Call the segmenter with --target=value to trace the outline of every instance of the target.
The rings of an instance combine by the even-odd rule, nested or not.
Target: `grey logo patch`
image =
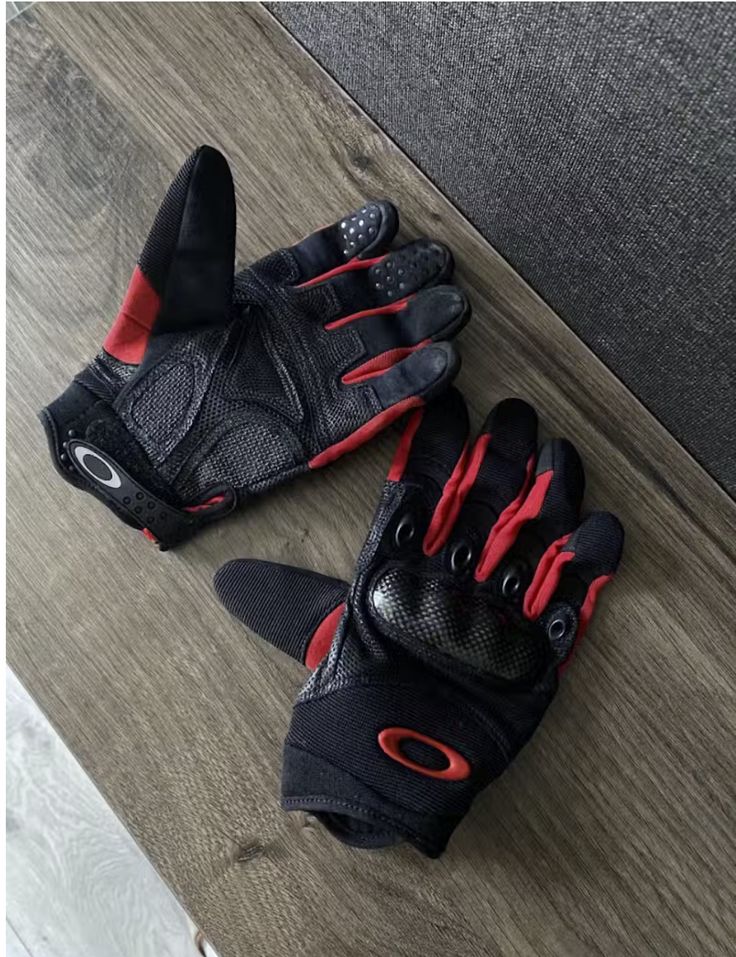
[[[91,449],[78,445],[73,450],[73,455],[83,470],[97,482],[111,488],[121,488],[122,480],[120,476],[107,460]]]

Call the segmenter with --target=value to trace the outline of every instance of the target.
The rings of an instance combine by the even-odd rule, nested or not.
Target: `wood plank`
[[[198,957],[194,931],[187,917],[160,878],[9,668],[6,673],[7,837],[7,920],[8,952],[15,957],[150,957]]]
[[[734,756],[736,665],[733,636],[736,506],[411,164],[258,4],[43,4],[9,26],[9,69],[18,78],[8,104],[9,347],[9,655],[14,667],[147,853],[224,957],[239,954],[432,955],[448,954],[724,954],[735,937]],[[547,432],[565,432],[578,444],[589,470],[588,505],[617,510],[628,531],[625,565],[553,710],[511,770],[479,800],[442,860],[427,862],[408,849],[363,855],[338,845],[304,815],[282,815],[277,806],[280,745],[301,671],[219,614],[208,583],[215,567],[232,556],[250,554],[349,575],[390,456],[391,437],[277,492],[178,551],[160,555],[54,476],[32,412],[59,391],[103,337],[161,192],[184,155],[199,141],[221,146],[233,162],[240,213],[239,254],[247,260],[341,214],[367,196],[391,195],[401,206],[405,234],[435,233],[452,246],[476,316],[462,336],[462,385],[476,418],[504,394],[521,394],[540,408]]]

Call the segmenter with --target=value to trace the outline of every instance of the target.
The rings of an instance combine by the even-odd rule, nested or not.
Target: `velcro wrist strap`
[[[96,396],[82,383],[74,380],[60,396],[39,414],[46,432],[53,461],[58,472],[68,481],[77,487],[93,494],[105,504],[125,523],[141,530],[163,550],[183,542],[203,526],[231,511],[237,503],[236,493],[228,487],[212,489],[206,502],[182,508],[173,506],[162,499],[163,483],[157,495],[135,478],[108,452],[84,438],[91,426],[104,419],[127,437],[123,426],[112,412],[108,403]]]
[[[64,443],[69,462],[77,471],[81,477],[93,487],[95,494],[132,525],[139,527],[164,550],[186,540],[205,524],[231,510],[235,503],[235,494],[230,490],[224,490],[205,505],[195,506],[191,509],[181,509],[171,506],[145,488],[120,466],[110,455],[84,440],[73,438]]]

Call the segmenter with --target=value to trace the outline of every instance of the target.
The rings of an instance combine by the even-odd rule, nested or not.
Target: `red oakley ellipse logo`
[[[452,781],[464,780],[471,775],[471,767],[469,763],[458,751],[438,740],[408,728],[396,727],[389,727],[380,732],[377,739],[379,746],[388,757],[415,772],[431,778]],[[412,740],[427,745],[442,753],[449,763],[442,769],[429,768],[410,759],[402,752],[401,747],[402,742]]]

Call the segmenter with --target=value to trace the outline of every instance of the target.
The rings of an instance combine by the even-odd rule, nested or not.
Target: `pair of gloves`
[[[389,202],[371,202],[292,247],[274,252],[234,276],[235,200],[229,165],[219,151],[202,146],[184,164],[164,198],[119,313],[98,355],[41,414],[55,466],[66,480],[101,499],[121,519],[164,548],[177,545],[251,498],[305,470],[321,467],[364,443],[407,412],[408,418],[351,584],[300,569],[254,560],[231,561],[215,574],[215,590],[226,608],[257,633],[313,670],[297,699],[284,748],[282,806],[312,812],[339,840],[358,847],[380,847],[406,841],[430,856],[439,856],[477,793],[504,770],[529,739],[557,691],[559,679],[590,620],[599,593],[617,569],[624,537],[618,520],[607,512],[580,516],[585,473],[573,445],[557,438],[537,449],[537,414],[521,399],[507,399],[494,408],[472,442],[464,399],[450,384],[460,364],[451,340],[471,315],[468,300],[450,281],[454,263],[447,247],[424,238],[390,251],[399,215]]]

